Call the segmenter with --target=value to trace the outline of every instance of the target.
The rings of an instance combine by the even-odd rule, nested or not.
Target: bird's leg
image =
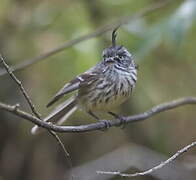
[[[126,124],[126,120],[123,116],[116,114],[112,112],[109,112],[107,113],[118,119],[121,121],[121,125],[120,123],[122,129],[123,128],[124,128]]]
[[[104,123],[106,128],[107,129],[111,127],[111,125],[109,121],[105,120],[100,120],[98,116],[96,115],[91,111],[89,111],[88,114],[95,118],[97,120]]]

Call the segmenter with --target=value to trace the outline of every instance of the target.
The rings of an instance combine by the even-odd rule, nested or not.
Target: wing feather
[[[47,107],[51,106],[53,104],[66,94],[73,91],[78,89],[80,84],[80,82],[78,78],[76,76],[76,78],[63,86],[55,95],[47,105]]]
[[[87,72],[82,74],[78,76],[74,79],[68,83],[63,86],[64,87],[60,89],[51,100],[47,105],[47,107],[48,107],[55,103],[56,102],[62,97],[66,94],[76,90],[80,88],[78,87],[82,86],[80,85],[85,86],[83,85],[91,81],[92,79],[96,74],[94,73],[88,72],[87,70]]]

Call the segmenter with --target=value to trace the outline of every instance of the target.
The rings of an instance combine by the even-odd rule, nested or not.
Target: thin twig
[[[22,84],[22,83],[14,74],[7,63],[6,64],[5,60],[1,54],[0,55],[0,60],[3,64],[7,72],[16,84],[19,86],[20,90],[24,96],[26,100],[29,105],[32,112],[40,121],[41,119],[41,115],[37,112],[33,103],[32,102],[32,101],[29,96]],[[69,154],[66,149],[64,145],[61,140],[56,133],[51,131],[50,129],[46,129],[49,133],[50,134],[54,137],[61,148],[62,148],[65,155],[66,159],[68,158],[68,163],[69,161],[70,168],[72,168],[72,165],[71,160]],[[19,107],[19,104],[15,105],[15,110],[16,112]]]
[[[93,123],[85,125],[73,126],[60,126],[45,122],[28,113],[21,110],[14,105],[13,106],[6,104],[0,102],[0,109],[2,109],[18,116],[27,120],[28,120],[37,125],[44,128],[49,129],[56,132],[65,133],[71,132],[74,133],[87,132],[97,130],[104,130],[102,129],[108,128],[106,124],[107,123],[101,122]],[[124,117],[125,124],[131,123],[138,122],[145,120],[161,112],[167,111],[181,106],[187,105],[196,104],[196,97],[184,97],[173,101],[161,104],[158,105],[153,107],[149,110],[145,112],[138,114],[126,117]],[[121,120],[117,119],[113,119],[115,120],[108,120],[108,124],[109,122],[111,126],[120,126],[121,124]]]
[[[61,146],[63,150],[67,157],[69,157],[70,156],[68,152],[64,146],[64,145],[57,134],[54,132],[47,129],[50,134],[56,139],[58,139],[58,141],[56,141],[60,144],[58,145]]]
[[[175,154],[165,161],[160,163],[159,165],[155,166],[152,168],[142,172],[139,172],[131,174],[126,173],[122,173],[118,171],[110,172],[112,171],[97,171],[98,174],[111,175],[115,175],[123,177],[128,177],[143,176],[148,175],[159,169],[160,169],[167,165],[173,161],[181,155],[186,152],[194,146],[196,146],[196,141],[189,144],[175,153]]]
[[[5,61],[2,55],[0,53],[0,59],[4,66],[7,72],[16,84],[19,86],[20,90],[24,96],[30,107],[33,113],[37,118],[41,119],[41,115],[36,111],[35,107],[26,91],[25,90],[21,82],[22,81],[19,81],[12,71],[9,66]]]
[[[17,65],[11,67],[12,71],[21,70],[29,66],[47,58],[68,48],[83,41],[88,40],[95,37],[99,36],[111,30],[112,30],[118,26],[126,24],[131,21],[135,20],[139,18],[149,14],[154,11],[164,7],[169,3],[173,2],[173,0],[165,0],[167,1],[162,1],[158,3],[150,5],[149,7],[143,9],[137,13],[133,15],[125,16],[121,17],[109,24],[104,25],[99,28],[95,31],[82,36],[72,40],[66,42],[60,46],[38,56],[34,58],[25,60],[21,63]],[[0,77],[8,73],[5,71],[0,71]]]
[[[48,133],[52,135],[56,140],[58,144],[62,149],[66,159],[67,159],[67,160],[69,164],[70,172],[72,175],[71,170],[72,172],[72,166],[73,168],[71,157],[69,153],[66,149],[60,138],[56,133],[52,131],[47,129]]]

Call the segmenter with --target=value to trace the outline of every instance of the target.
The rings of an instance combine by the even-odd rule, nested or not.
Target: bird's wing
[[[76,78],[74,79],[68,83],[63,86],[54,96],[47,105],[47,107],[51,106],[53,104],[57,101],[64,95],[68,93],[78,89],[79,88],[80,80],[79,82],[78,78]]]
[[[95,71],[94,74],[92,71],[88,71],[78,76],[74,79],[72,80],[68,83],[63,86],[63,88],[61,88],[51,100],[47,105],[47,107],[51,106],[53,104],[66,94],[75,90],[79,89],[79,88],[81,84],[85,84],[91,81],[93,77],[95,77],[97,75]]]

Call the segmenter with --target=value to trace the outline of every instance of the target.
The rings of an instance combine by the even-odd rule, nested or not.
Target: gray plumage
[[[91,114],[97,111],[105,112],[109,112],[112,108],[117,106],[124,102],[130,96],[133,89],[137,80],[137,67],[134,61],[132,56],[129,52],[125,47],[116,45],[115,40],[116,36],[115,31],[113,31],[112,38],[112,47],[106,48],[103,52],[103,60],[93,67],[84,73],[78,76],[74,79],[68,83],[64,85],[62,89],[54,96],[47,106],[48,107],[56,102],[65,95],[73,91],[76,91],[75,95],[70,98],[61,104],[56,108],[43,121],[48,121],[57,124],[61,124],[74,112],[78,109],[81,109]],[[38,126],[34,126],[32,129],[32,133],[34,134],[38,132]]]

